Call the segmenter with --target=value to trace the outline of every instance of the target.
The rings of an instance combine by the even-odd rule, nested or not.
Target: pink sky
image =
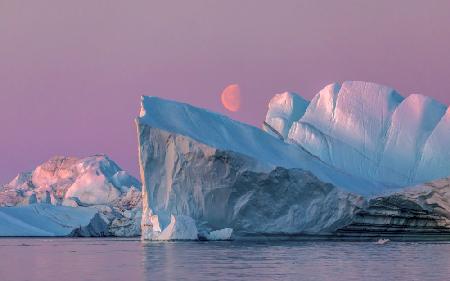
[[[446,104],[450,103],[450,1],[255,1],[121,1],[38,1],[2,0],[0,7],[0,184],[8,181],[20,171],[30,170],[41,162],[55,155],[87,156],[98,153],[106,153],[125,169],[137,174],[137,156],[136,135],[133,119],[138,114],[140,95],[154,95],[182,101],[224,113],[238,120],[257,125],[263,120],[268,101],[273,94],[287,90],[295,91],[308,98],[330,82],[348,80],[372,81],[392,86],[405,95],[418,93],[431,96]],[[239,84],[242,98],[241,110],[234,113],[227,112],[220,104],[220,93],[228,84]]]

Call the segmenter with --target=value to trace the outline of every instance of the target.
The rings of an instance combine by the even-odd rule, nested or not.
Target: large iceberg
[[[10,209],[1,208],[5,211],[18,210],[14,212],[28,212],[39,207],[29,208],[29,204],[42,204],[44,209],[54,212],[68,213],[73,212],[72,216],[77,216],[84,211],[80,210],[89,208],[89,212],[96,211],[108,225],[108,230],[101,235],[126,236],[140,236],[141,197],[141,185],[139,181],[123,170],[113,161],[105,155],[96,155],[80,159],[72,157],[55,157],[41,164],[31,172],[21,173],[9,183],[0,187],[0,207],[14,207]],[[40,220],[44,223],[45,219]]]
[[[350,235],[360,232],[380,234],[381,229],[389,229],[389,225],[414,233],[433,228],[446,229],[448,205],[441,204],[439,208],[432,208],[434,203],[412,198],[415,184],[450,176],[448,157],[434,166],[440,169],[427,172],[421,165],[433,153],[437,154],[443,145],[439,140],[448,138],[446,107],[426,97],[414,95],[405,99],[392,89],[371,83],[357,82],[329,85],[309,103],[291,93],[278,94],[272,101],[262,130],[230,119],[224,116],[186,104],[153,97],[142,97],[140,116],[136,120],[137,125],[143,200],[142,230],[144,239],[160,239],[161,225],[170,225],[172,215],[193,218],[200,238],[212,237],[224,229],[230,229],[234,236],[319,234]],[[426,189],[418,189],[417,194],[435,193],[433,187]],[[446,197],[435,196],[440,203],[445,202]],[[403,205],[416,207],[405,209]],[[438,212],[442,207],[446,212]]]

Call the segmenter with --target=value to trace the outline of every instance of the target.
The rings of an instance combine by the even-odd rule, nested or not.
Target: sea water
[[[450,243],[431,243],[390,242],[379,246],[374,242],[289,241],[245,241],[211,242],[142,242],[137,239],[82,238],[78,239],[61,238],[50,239],[16,238],[12,239],[4,238],[0,240],[0,281],[44,280],[49,281],[94,281],[173,280],[345,280],[450,280]]]

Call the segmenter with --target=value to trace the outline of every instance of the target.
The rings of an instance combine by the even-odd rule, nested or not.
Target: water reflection
[[[147,280],[447,280],[450,273],[450,244],[412,243],[392,243],[382,246],[364,242],[275,242],[215,242],[193,243],[189,242],[179,243],[148,243],[143,246],[144,255],[145,273]]]
[[[389,243],[382,246],[366,242],[276,242],[175,242],[143,243],[138,240],[108,239],[0,239],[0,281],[46,280],[81,281],[100,281],[195,280],[365,280],[447,280],[450,275],[450,243]]]

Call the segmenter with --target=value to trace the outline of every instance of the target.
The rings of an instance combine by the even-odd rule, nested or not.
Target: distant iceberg
[[[31,225],[37,229],[46,229],[56,222],[51,218],[60,217],[56,223],[68,224],[67,231],[50,231],[49,236],[82,235],[86,233],[71,232],[76,230],[71,227],[70,221],[65,222],[64,218],[72,219],[80,225],[84,225],[85,220],[88,226],[90,221],[85,219],[86,216],[97,221],[99,216],[107,226],[106,230],[86,232],[91,236],[137,236],[141,234],[140,228],[141,212],[141,185],[139,181],[124,171],[113,161],[105,155],[96,155],[80,159],[72,157],[55,157],[41,164],[31,172],[21,173],[9,183],[0,187],[0,212],[8,215],[8,220],[4,219],[0,225],[5,229],[10,222],[16,225]],[[34,236],[33,233],[41,237],[43,232],[34,232],[26,231],[28,227],[22,228],[15,227],[17,236]],[[38,210],[40,219],[32,219]],[[0,232],[0,237],[8,232]],[[24,232],[20,235],[21,228]]]

